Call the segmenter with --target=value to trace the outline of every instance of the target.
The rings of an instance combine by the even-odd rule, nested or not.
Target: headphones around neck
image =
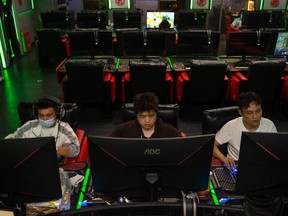
[[[56,106],[56,118],[60,120],[65,116],[65,109],[63,104],[60,99],[57,98],[53,96],[48,96],[43,98],[41,98],[45,100],[52,101]],[[38,119],[38,112],[37,103],[34,103],[33,106],[33,113],[34,117]]]

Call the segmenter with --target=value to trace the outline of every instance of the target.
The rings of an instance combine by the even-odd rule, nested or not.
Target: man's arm
[[[222,162],[223,162],[225,166],[229,169],[234,169],[236,166],[235,162],[232,158],[228,158],[224,155],[223,154],[219,149],[220,143],[215,139],[214,143],[213,154],[216,158],[217,158]]]

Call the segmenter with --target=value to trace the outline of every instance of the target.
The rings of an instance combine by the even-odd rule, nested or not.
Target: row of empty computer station
[[[273,112],[277,111],[282,107],[285,111],[288,98],[288,75],[286,71],[286,56],[288,52],[288,34],[285,29],[273,28],[252,28],[248,28],[230,33],[226,38],[226,55],[218,55],[220,40],[220,32],[207,29],[182,29],[178,30],[174,28],[166,30],[154,29],[125,28],[112,30],[80,28],[71,30],[56,29],[46,28],[37,30],[38,39],[37,44],[40,65],[54,64],[56,68],[57,80],[62,87],[62,94],[64,102],[75,102],[79,104],[102,104],[107,105],[131,102],[133,95],[140,92],[151,91],[156,92],[162,104],[178,103],[180,108],[180,117],[190,116],[194,111],[192,107],[210,108],[224,106],[228,104],[235,104],[239,93],[249,90],[257,92],[261,97],[267,110]]]

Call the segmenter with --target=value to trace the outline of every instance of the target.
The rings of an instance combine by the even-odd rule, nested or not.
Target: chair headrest
[[[74,129],[76,129],[77,119],[78,105],[77,107],[76,103],[64,103],[63,105],[65,110],[65,114],[61,120],[62,121],[66,122]],[[31,120],[35,119],[35,117],[33,109],[33,103],[29,102],[20,102],[17,107],[18,113],[20,119],[21,125],[22,125],[28,121]]]
[[[129,65],[133,67],[133,66],[136,67],[142,67],[155,66],[166,67],[166,64],[162,61],[148,61],[142,60],[144,61],[131,61],[130,60]]]
[[[205,109],[202,113],[202,134],[214,134],[226,123],[231,120],[240,116],[238,112],[238,108],[237,106],[234,106],[230,107],[226,107],[214,109],[206,110]]]
[[[159,107],[157,116],[162,119],[164,121],[172,125],[176,128],[178,128],[178,116],[179,108],[178,104],[160,104]],[[125,103],[121,108],[121,114],[123,122],[124,122],[135,119],[136,117],[134,110],[134,106],[133,103]]]

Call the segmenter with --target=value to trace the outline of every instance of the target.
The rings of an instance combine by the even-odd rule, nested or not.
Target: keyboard
[[[185,67],[183,63],[181,62],[177,62],[173,63],[174,70],[175,69],[185,69]]]
[[[215,181],[217,188],[220,188],[221,190],[230,191],[235,191],[236,179],[237,178],[236,175],[232,174],[226,167],[218,167],[213,170],[212,171],[212,175]]]

